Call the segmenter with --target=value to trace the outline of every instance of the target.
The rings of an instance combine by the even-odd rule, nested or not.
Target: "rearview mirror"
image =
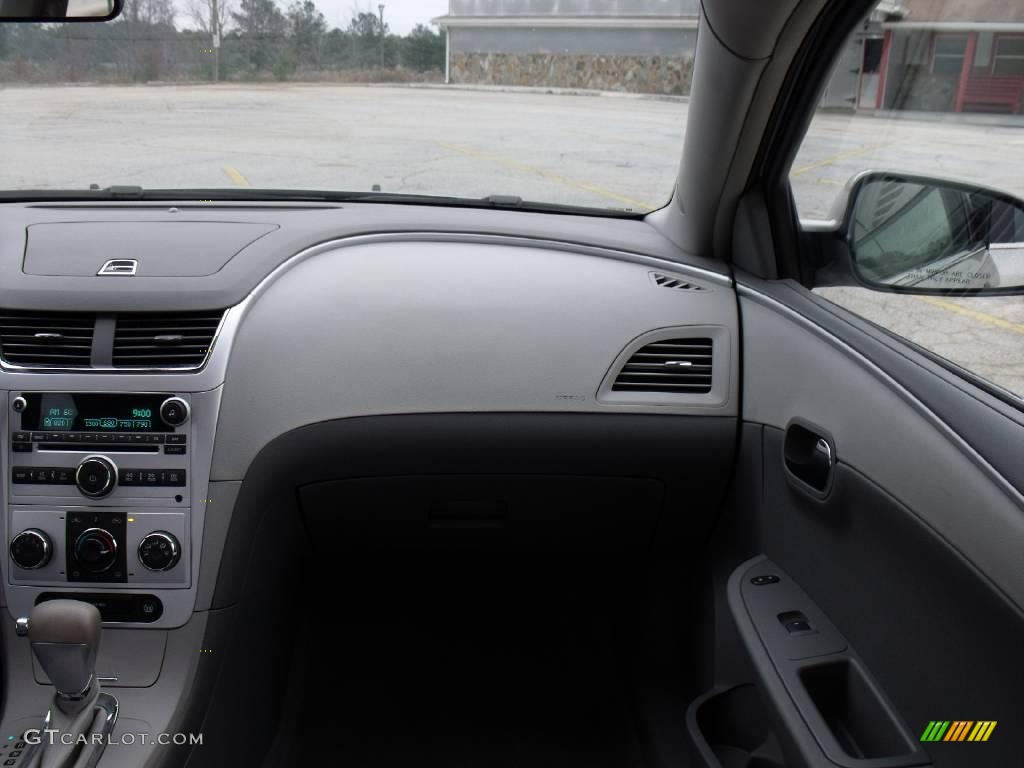
[[[57,22],[108,21],[117,17],[121,12],[124,0],[0,0],[0,22],[34,22],[53,23]]]
[[[851,181],[842,228],[849,251],[850,263],[857,280],[870,287],[890,291],[918,293],[1020,293],[1024,287],[1024,203],[1004,193],[958,182],[889,173],[867,172]]]

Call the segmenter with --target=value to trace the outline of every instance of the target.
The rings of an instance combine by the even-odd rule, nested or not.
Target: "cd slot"
[[[134,444],[105,444],[99,449],[95,443],[77,443],[61,442],[59,443],[40,443],[37,449],[41,452],[94,452],[101,449],[105,453],[159,453],[160,445]]]

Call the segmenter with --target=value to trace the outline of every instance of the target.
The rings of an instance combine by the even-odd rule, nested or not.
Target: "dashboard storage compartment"
[[[320,556],[330,558],[332,549],[342,544],[347,551],[386,550],[403,551],[482,549],[560,551],[643,551],[651,546],[663,504],[664,484],[656,479],[549,475],[425,475],[419,476],[360,478],[313,484],[300,489],[303,514],[314,545],[328,548]]]
[[[717,688],[703,695],[691,704],[687,713],[687,725],[698,756],[697,764],[711,768],[784,768],[779,745],[771,729],[765,704],[755,686],[749,683],[725,688]]]
[[[882,758],[908,753],[911,747],[906,741],[888,709],[865,675],[859,664],[849,658],[840,659],[803,667],[799,673],[800,679],[811,701],[817,709],[838,744],[849,756],[860,759]]]

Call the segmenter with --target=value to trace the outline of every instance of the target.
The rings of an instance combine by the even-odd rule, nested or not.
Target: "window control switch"
[[[778,619],[785,629],[790,634],[803,634],[816,632],[804,614],[799,611],[789,611],[778,614]]]

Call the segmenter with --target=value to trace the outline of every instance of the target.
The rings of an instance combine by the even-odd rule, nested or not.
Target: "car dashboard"
[[[551,530],[579,542],[630,540],[643,550],[673,515],[678,525],[707,531],[726,486],[737,425],[739,376],[736,297],[729,277],[718,264],[670,261],[677,248],[646,221],[391,205],[132,205],[10,204],[0,210],[0,385],[5,401],[3,596],[12,624],[42,601],[66,596],[99,606],[106,630],[97,672],[123,703],[157,722],[153,700],[178,701],[186,694],[174,685],[176,637],[207,612],[237,604],[288,567],[276,553],[293,516],[302,515],[313,543],[297,544],[305,561],[328,563],[359,536],[414,544],[454,534],[475,547],[479,529],[507,528],[508,540],[534,546]],[[26,652],[12,646],[31,678],[8,678],[8,717],[42,704],[46,679]],[[429,499],[420,528],[407,511]],[[378,510],[348,517],[342,506]]]

